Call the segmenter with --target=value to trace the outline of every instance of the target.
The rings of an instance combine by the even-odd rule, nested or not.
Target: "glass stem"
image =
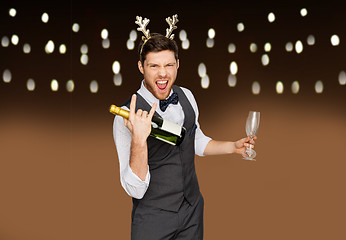
[[[252,149],[253,146],[250,142],[249,147],[249,149]],[[250,136],[250,140],[253,140],[254,139],[252,135]]]

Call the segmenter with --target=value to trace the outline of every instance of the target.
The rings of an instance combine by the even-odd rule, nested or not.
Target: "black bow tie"
[[[178,95],[177,93],[173,92],[171,96],[167,99],[163,100],[160,100],[160,103],[159,103],[161,111],[164,112],[167,108],[169,105],[170,104],[177,104],[179,100]]]

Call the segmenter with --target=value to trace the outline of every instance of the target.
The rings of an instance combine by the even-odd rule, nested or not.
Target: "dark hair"
[[[152,33],[150,38],[144,45],[142,50],[142,46],[144,42],[142,39],[138,47],[139,59],[143,65],[146,58],[146,55],[151,52],[157,52],[165,50],[169,50],[173,51],[175,55],[175,59],[178,60],[178,47],[175,41],[171,39],[170,39],[163,35],[158,33]]]

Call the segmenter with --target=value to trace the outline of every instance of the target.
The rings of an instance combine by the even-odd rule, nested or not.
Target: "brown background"
[[[199,105],[201,127],[205,134],[219,140],[237,140],[245,135],[245,121],[249,110],[261,111],[261,120],[256,147],[258,153],[257,162],[244,161],[239,155],[196,157],[196,167],[202,193],[205,199],[205,239],[345,239],[346,195],[344,189],[346,178],[344,173],[346,165],[344,137],[346,133],[345,86],[339,84],[337,78],[340,71],[345,69],[345,34],[342,28],[346,22],[342,5],[325,6],[293,4],[235,5],[230,3],[224,5],[193,1],[186,6],[179,2],[173,7],[155,5],[156,11],[149,6],[129,5],[110,7],[105,4],[82,5],[73,1],[55,3],[22,3],[16,1],[1,7],[1,36],[16,33],[21,37],[18,46],[0,47],[1,61],[0,70],[10,69],[13,77],[10,83],[0,82],[0,240],[130,239],[130,225],[131,199],[120,186],[118,161],[112,134],[113,116],[107,112],[109,104],[120,104],[139,88],[141,77],[136,68],[137,54],[125,48],[130,30],[135,29],[134,18],[138,14],[151,18],[150,29],[162,33],[166,27],[164,18],[177,12],[181,18],[178,27],[187,31],[191,46],[189,50],[180,50],[181,65],[177,83],[192,90]],[[44,44],[50,39],[67,44],[68,54],[61,55],[56,51],[48,56],[44,51]],[[237,87],[231,88],[227,85],[228,68],[230,61],[237,61],[239,68]],[[201,89],[197,69],[199,62],[205,62],[211,83],[208,89]],[[118,88],[113,85],[111,66],[114,60],[120,61],[123,85]],[[284,43],[301,39],[304,43],[304,50],[302,54],[288,53],[284,50]],[[273,49],[269,54],[271,62],[264,68],[260,62],[263,44],[268,41],[272,43]],[[109,28],[111,47],[105,51],[101,46],[100,33],[103,28]],[[89,64],[81,67],[79,48],[85,42],[89,47]],[[216,29],[215,47],[211,49],[204,47],[209,27]],[[68,79],[74,79],[77,88],[70,94],[63,88]],[[28,93],[25,83],[30,76],[36,80],[36,90]],[[329,38],[334,32],[339,35],[342,44],[332,48]],[[251,84],[255,80],[261,83],[261,92],[258,96],[251,93]],[[100,91],[93,95],[88,89],[90,81],[97,79]],[[318,79],[324,82],[324,93],[315,94],[314,84]],[[50,80],[55,77],[61,85],[58,92],[50,91]],[[309,48],[304,42],[309,34],[314,34],[317,43]],[[296,79],[300,84],[300,93],[291,94],[290,85]],[[32,53],[26,55],[21,51],[24,41],[32,44]],[[265,18],[271,10],[277,15],[277,21],[270,25]],[[283,95],[276,93],[274,84],[281,80],[285,87]],[[80,22],[81,32],[73,35],[70,30],[73,22]],[[260,49],[254,54],[249,52],[248,47],[251,42],[257,42]],[[51,15],[47,25],[39,21],[44,10]],[[227,46],[231,41],[237,45],[237,53],[227,53]],[[235,26],[240,20],[245,23],[245,33],[238,33]],[[10,18],[7,11],[11,7],[17,8],[17,18]],[[302,7],[308,8],[308,16],[304,19],[298,14]]]

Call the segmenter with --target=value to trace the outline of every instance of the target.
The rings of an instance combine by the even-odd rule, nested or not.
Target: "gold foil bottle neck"
[[[111,105],[109,109],[110,113],[112,113],[112,114],[121,116],[125,118],[129,118],[129,111],[127,111],[121,108],[114,105]]]

